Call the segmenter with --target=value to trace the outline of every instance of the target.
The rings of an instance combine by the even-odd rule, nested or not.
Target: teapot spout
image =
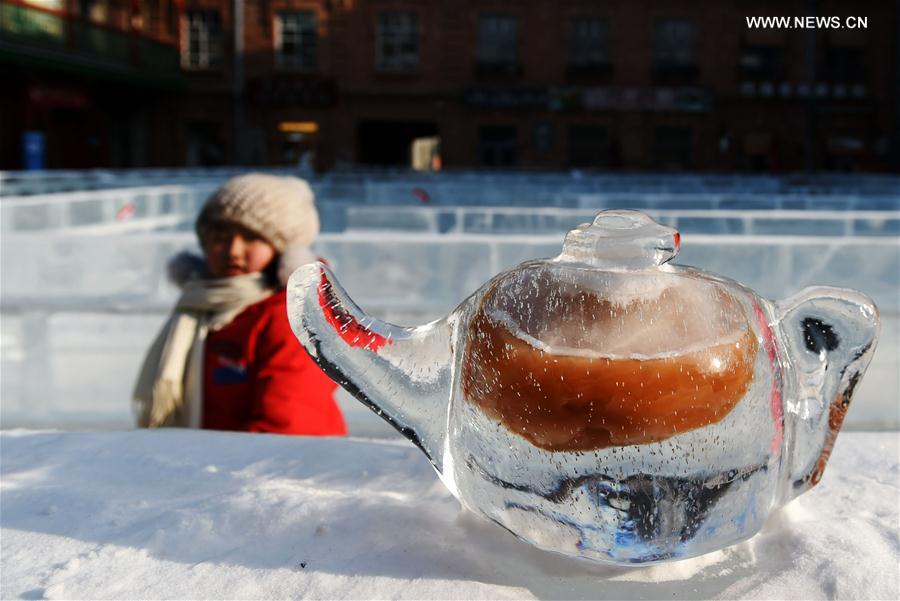
[[[399,327],[367,316],[356,306],[322,262],[303,265],[292,274],[287,284],[289,320],[294,334],[311,357],[329,376],[420,448],[440,473],[442,469],[451,381],[451,345],[452,323],[448,317],[416,328]]]
[[[787,478],[783,480],[782,501],[786,502],[817,484],[821,478],[857,385],[864,374],[873,355],[880,329],[878,309],[870,298],[854,290],[826,287],[808,288],[776,305],[786,361],[783,361],[785,383],[784,414],[784,464]]]

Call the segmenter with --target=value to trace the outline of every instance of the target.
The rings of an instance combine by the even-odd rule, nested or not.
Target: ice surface
[[[541,552],[460,508],[440,482],[424,456],[408,442],[307,438],[168,430],[107,433],[9,432],[0,433],[0,490],[2,541],[0,596],[5,599],[237,598],[570,599],[897,599],[900,595],[897,494],[900,483],[897,433],[843,433],[820,485],[771,517],[762,533],[744,543],[690,560],[644,568],[599,567]]]

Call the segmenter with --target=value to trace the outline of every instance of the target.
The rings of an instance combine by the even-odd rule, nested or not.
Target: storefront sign
[[[509,110],[548,110],[549,98],[549,92],[547,88],[471,88],[464,91],[463,102],[466,107],[478,109]]]
[[[703,112],[711,110],[712,98],[709,91],[698,88],[641,88],[595,87],[582,88],[572,87],[554,87],[550,88],[470,88],[464,92],[463,103],[467,108],[487,110],[533,110],[555,112],[578,111],[655,111]]]
[[[30,85],[28,92],[28,101],[31,106],[37,106],[53,108],[74,109],[85,109],[90,103],[88,97],[85,92],[79,89],[45,85],[42,84],[38,85]]]
[[[698,88],[670,88],[666,87],[642,88],[593,87],[584,89],[582,96],[582,106],[587,111],[655,111],[700,112],[710,111],[712,102],[711,95],[708,91]]]

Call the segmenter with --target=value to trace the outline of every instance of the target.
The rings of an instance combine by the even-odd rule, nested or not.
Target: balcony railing
[[[34,64],[82,73],[119,76],[149,85],[180,86],[182,81],[178,49],[175,44],[162,42],[148,37],[136,31],[127,31],[103,24],[98,24],[66,12],[27,5],[16,0],[0,0],[0,53],[20,63]]]

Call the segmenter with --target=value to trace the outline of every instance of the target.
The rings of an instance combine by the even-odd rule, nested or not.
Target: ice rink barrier
[[[222,166],[218,167],[192,167],[24,171],[0,171],[0,197],[127,187],[144,187],[203,182],[220,183],[230,177],[253,171],[296,176],[308,179],[320,195],[338,200],[396,203],[412,199],[413,189],[425,190],[430,200],[439,204],[458,204],[471,197],[482,203],[481,191],[497,190],[514,199],[537,198],[541,203],[558,194],[562,198],[574,194],[601,192],[647,192],[666,193],[743,192],[755,194],[804,194],[825,195],[860,194],[866,196],[897,196],[900,179],[892,175],[833,173],[792,173],[780,175],[736,174],[620,173],[578,170],[541,172],[535,171],[480,169],[447,169],[437,172],[419,172],[406,169],[354,166],[340,166],[323,174],[296,167]]]
[[[642,192],[581,194],[571,206],[519,205],[509,198],[496,197],[483,203],[418,206],[343,201],[320,196],[317,202],[323,232],[334,233],[355,230],[382,230],[442,234],[448,233],[549,234],[564,231],[592,218],[598,210],[608,208],[633,208],[643,210],[658,220],[688,232],[719,234],[900,235],[900,197],[845,195],[769,195],[700,193],[684,194]],[[0,203],[0,229],[1,233],[51,231],[90,234],[110,234],[128,231],[178,230],[190,231],[197,213],[217,184],[207,183],[189,185],[123,188],[1,198]]]
[[[900,178],[888,176],[825,175],[772,177],[760,176],[714,175],[551,173],[460,172],[429,174],[382,171],[340,171],[310,178],[316,195],[324,232],[339,232],[354,227],[366,210],[383,221],[392,219],[397,224],[416,222],[416,210],[434,211],[437,221],[429,231],[468,231],[484,222],[478,211],[487,207],[514,207],[538,214],[544,210],[571,211],[606,208],[632,208],[657,211],[900,211]],[[3,232],[70,229],[99,231],[108,226],[142,229],[187,229],[208,194],[229,177],[245,171],[235,168],[170,170],[24,173],[0,171],[0,224]],[[496,227],[504,227],[503,213],[493,213]],[[719,233],[742,233],[728,230],[729,224],[722,221]],[[268,171],[283,174],[297,171],[284,169]]]
[[[178,294],[166,280],[165,265],[170,256],[183,249],[196,249],[192,233],[160,232],[110,236],[34,233],[5,233],[2,238],[2,275],[0,337],[2,344],[2,400],[0,419],[3,426],[80,427],[127,427],[131,422],[129,400],[134,376],[144,352]],[[894,236],[709,235],[685,232],[678,261],[734,278],[770,298],[782,298],[812,284],[845,286],[862,290],[874,298],[883,315],[883,331],[877,352],[846,419],[849,428],[894,428],[900,427],[898,377],[900,370],[900,238]],[[558,254],[564,234],[542,235],[356,231],[322,235],[314,250],[329,260],[341,282],[361,307],[376,316],[404,325],[416,325],[445,314],[494,274],[523,260]],[[381,435],[390,432],[370,412],[344,395],[342,400],[353,434]]]

